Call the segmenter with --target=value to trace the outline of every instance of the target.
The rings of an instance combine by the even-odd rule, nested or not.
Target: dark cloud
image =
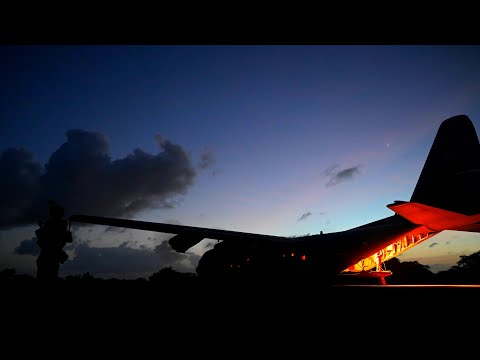
[[[29,255],[36,256],[40,253],[40,249],[37,243],[37,239],[38,238],[34,237],[32,239],[28,239],[21,241],[20,245],[14,249],[14,253],[20,255]]]
[[[27,150],[22,148],[18,149],[10,148],[0,154],[0,214],[0,226],[14,223],[19,220],[24,218],[26,214],[26,209],[33,207],[33,200],[38,197],[40,190],[40,185],[41,165],[34,161],[33,154]]]
[[[33,239],[28,239],[21,241],[20,245],[15,248],[13,252],[14,254],[21,255],[27,255],[38,256],[40,252],[40,248],[38,245],[38,239],[35,237],[31,238]],[[64,248],[65,251],[70,251],[74,250],[75,245],[73,244],[67,244]]]
[[[108,232],[119,234],[127,232],[129,230],[126,228],[111,226],[109,226],[104,229],[105,233],[109,233]]]
[[[310,215],[311,217],[311,212],[307,212],[303,214],[302,214],[300,218],[296,221],[301,221],[309,217]]]
[[[211,148],[207,147],[205,147],[202,152],[201,154],[199,168],[203,170],[209,168],[214,162],[214,156],[212,151]]]
[[[359,165],[348,168],[343,169],[339,169],[339,165],[334,165],[324,171],[324,175],[328,177],[328,180],[326,184],[327,187],[332,186],[351,179],[356,175],[360,174],[360,167]]]
[[[169,241],[165,241],[155,247],[153,251],[158,256],[160,263],[164,264],[176,264],[180,263],[184,260],[186,260],[186,255],[183,253],[178,253],[172,249],[168,242]],[[167,266],[173,266],[169,265]]]
[[[176,253],[168,244],[168,242],[164,242],[153,249],[145,247],[137,248],[128,247],[128,242],[124,242],[119,247],[92,247],[86,244],[80,244],[75,247],[75,255],[63,265],[61,269],[63,274],[75,274],[88,272],[93,275],[123,278],[134,278],[138,276],[148,276],[162,268],[169,267],[181,272],[194,272],[199,260],[200,256],[192,253]]]
[[[434,247],[435,246],[439,245],[439,243],[435,242],[434,242],[430,244],[429,247],[430,248]]]
[[[138,148],[122,159],[112,160],[109,155],[109,145],[103,134],[79,130],[71,130],[66,133],[67,141],[54,152],[42,171],[41,166],[33,160],[33,156],[26,150],[7,149],[0,156],[0,172],[2,176],[0,182],[0,212],[7,215],[0,218],[0,226],[12,226],[24,223],[32,223],[46,216],[48,199],[54,199],[65,207],[66,214],[83,213],[105,216],[117,216],[128,217],[140,210],[155,207],[166,208],[175,206],[175,197],[184,194],[195,181],[196,171],[187,153],[181,146],[174,144],[157,134],[156,138],[160,151],[154,156]]]

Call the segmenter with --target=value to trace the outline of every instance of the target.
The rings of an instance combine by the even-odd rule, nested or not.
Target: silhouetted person
[[[376,271],[378,272],[384,270],[382,269],[383,255],[384,255],[383,250],[379,250],[375,255]]]
[[[42,280],[54,280],[58,278],[58,273],[61,262],[63,264],[69,257],[63,249],[67,242],[72,242],[71,234],[69,230],[67,221],[63,219],[64,213],[64,208],[50,200],[49,203],[49,217],[45,223],[39,223],[40,228],[35,231],[37,238],[37,242],[41,250],[36,262],[37,264],[37,279]]]

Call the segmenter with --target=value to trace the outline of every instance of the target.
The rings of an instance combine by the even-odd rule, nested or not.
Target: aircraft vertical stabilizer
[[[480,144],[474,126],[467,115],[458,115],[443,121],[437,133],[410,201],[419,203],[442,209],[451,211],[466,215],[478,214],[480,207]]]

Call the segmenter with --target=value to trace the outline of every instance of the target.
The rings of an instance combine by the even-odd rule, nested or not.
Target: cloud
[[[177,266],[177,267],[185,261],[189,261],[188,257],[190,256],[189,254],[179,253],[172,249],[168,242],[169,241],[165,241],[155,247],[153,251],[158,257],[159,261],[163,264],[171,264],[166,266],[173,266],[171,267]],[[188,266],[190,270],[194,270],[196,265],[195,266],[191,265],[193,266]]]
[[[311,216],[312,213],[311,212],[307,212],[303,214],[302,214],[300,218],[296,221],[300,221],[304,220],[310,216]]]
[[[129,230],[126,228],[119,227],[113,226],[109,226],[104,229],[105,233],[111,232],[112,233],[121,234],[126,232]]]
[[[203,170],[207,169],[207,168],[211,167],[215,160],[214,157],[212,150],[208,147],[205,147],[202,152],[201,154],[199,168]]]
[[[310,211],[304,213],[296,220],[298,221],[302,221],[306,219],[312,215],[314,214]],[[321,215],[325,215],[328,213],[321,211],[317,212],[314,213]]]
[[[14,249],[14,253],[20,255],[30,255],[35,256],[39,255],[40,251],[40,249],[37,243],[37,239],[38,238],[34,237],[32,239],[28,239],[21,241],[20,245]]]
[[[127,243],[123,243],[117,247],[92,247],[84,243],[78,244],[75,248],[75,255],[61,267],[62,274],[76,274],[88,272],[93,275],[109,277],[126,278],[135,278],[141,276],[148,276],[165,267],[172,267],[172,269],[182,272],[195,272],[200,256],[190,253],[177,253],[169,246],[168,242],[164,242],[153,249],[145,247],[135,248],[129,247]]]
[[[431,248],[440,244],[438,242],[434,242],[430,244],[429,247],[430,248]]]
[[[39,195],[40,189],[40,176],[42,168],[40,164],[35,162],[32,153],[23,148],[18,149],[10,148],[0,154],[0,212],[3,216],[0,216],[0,226],[13,223],[18,220],[24,218],[26,214],[26,209],[32,207],[34,199]]]
[[[339,165],[334,165],[324,171],[324,175],[328,177],[328,180],[326,184],[327,187],[336,185],[342,182],[353,179],[354,176],[360,174],[360,165],[355,166],[348,168],[338,170]]]
[[[115,217],[119,216],[126,217],[146,208],[167,208],[175,206],[175,197],[186,193],[193,184],[197,174],[189,156],[183,148],[158,135],[155,137],[160,151],[155,156],[137,148],[124,158],[112,160],[109,155],[109,145],[103,134],[76,129],[66,132],[67,140],[51,156],[44,168],[34,161],[31,153],[24,149],[7,149],[0,156],[0,212],[7,215],[0,218],[0,226],[13,226],[21,224],[33,223],[47,216],[47,199],[54,199],[65,207],[66,214],[81,213]],[[206,153],[205,158],[207,162],[210,156]]]
[[[434,263],[436,264],[429,264],[430,268],[435,270],[433,271],[436,273],[442,271],[444,271],[450,269],[452,265],[450,264]]]

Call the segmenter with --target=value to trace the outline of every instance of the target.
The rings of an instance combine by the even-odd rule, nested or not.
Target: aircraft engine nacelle
[[[172,248],[176,251],[180,253],[184,253],[190,248],[194,246],[204,239],[202,238],[204,237],[200,237],[192,235],[178,234],[169,240],[169,243]]]

